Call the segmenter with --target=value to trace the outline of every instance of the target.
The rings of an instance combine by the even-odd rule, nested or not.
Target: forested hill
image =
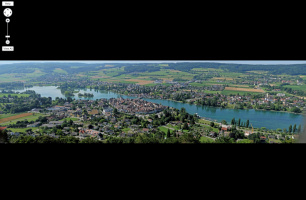
[[[183,71],[189,71],[194,68],[218,68],[230,71],[231,72],[238,72],[243,73],[249,71],[267,71],[271,74],[278,74],[299,75],[306,75],[306,64],[281,65],[255,65],[239,64],[235,64],[213,63],[199,63],[187,62],[184,62],[180,63],[169,63],[169,67],[167,68]]]
[[[244,73],[248,71],[268,71],[268,73],[276,75],[284,74],[291,75],[306,75],[306,64],[281,65],[259,65],[237,64],[215,63],[192,62],[188,62],[170,63],[164,62],[169,66],[163,67],[158,64],[154,65],[150,64],[135,64],[125,67],[125,72],[149,72],[158,71],[163,68],[177,70],[186,72],[190,72],[194,68],[211,68],[222,69],[226,71]]]
[[[76,63],[72,63],[74,62],[68,63],[61,62],[43,63],[34,63],[36,62],[30,63],[22,63],[8,64],[0,65],[0,74],[15,73],[32,73],[37,69],[38,69],[43,72],[48,73],[52,73],[55,69],[59,68],[65,70],[68,74],[77,73],[91,71],[93,71],[105,68],[110,68],[115,67],[122,66],[122,64],[114,63],[100,63],[96,64]],[[125,64],[123,65],[127,66],[130,64]],[[109,65],[110,66],[105,66],[105,65]]]
[[[106,68],[113,68],[117,67],[126,66],[123,70],[127,73],[136,72],[149,72],[158,71],[163,68],[189,72],[194,68],[211,68],[222,69],[226,71],[233,72],[237,72],[244,73],[248,71],[268,71],[268,73],[276,75],[282,74],[293,75],[306,75],[306,64],[280,65],[259,65],[237,64],[215,63],[192,62],[188,62],[170,63],[164,62],[164,64],[168,64],[168,66],[157,63],[156,64],[150,63],[151,64],[145,63],[102,63],[92,64],[69,62],[62,62],[58,62],[46,63],[22,63],[8,64],[0,65],[0,74],[17,73],[32,73],[38,69],[42,72],[47,73],[51,73],[60,68],[70,74],[78,73],[83,72],[95,71]]]

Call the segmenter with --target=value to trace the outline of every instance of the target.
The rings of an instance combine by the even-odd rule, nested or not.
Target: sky
[[[292,60],[288,61],[276,60],[261,60],[263,61],[257,60],[254,61],[250,60],[221,60],[223,61],[217,60],[197,60],[193,61],[187,60],[149,60],[151,61],[145,60],[126,60],[128,61],[120,60],[73,60],[61,61],[63,60],[55,61],[34,61],[17,61],[3,60],[5,61],[0,61],[0,65],[3,64],[21,63],[30,62],[69,62],[90,63],[154,63],[175,62],[210,62],[225,63],[246,64],[264,64],[262,65],[269,64],[306,64],[306,59],[305,61],[297,60],[299,61]]]

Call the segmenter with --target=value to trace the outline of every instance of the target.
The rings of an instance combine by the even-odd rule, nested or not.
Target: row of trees
[[[300,125],[297,127],[295,123],[293,126],[291,124],[288,128],[288,133],[301,133],[301,125]],[[282,130],[286,133],[287,132],[285,128]]]
[[[250,123],[248,119],[246,122],[242,122],[240,118],[237,120],[236,121],[234,117],[231,121],[231,125],[234,125],[240,127],[244,127],[249,128]]]

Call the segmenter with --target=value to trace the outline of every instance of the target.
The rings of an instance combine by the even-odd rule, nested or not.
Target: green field
[[[192,71],[207,72],[211,71],[222,72],[223,70],[222,69],[208,68],[193,68]]]
[[[14,94],[4,93],[0,93],[0,97],[6,96],[7,98],[8,96],[8,95],[13,96],[22,97],[20,96],[27,97],[29,96],[29,94]]]
[[[217,94],[217,93],[221,94],[222,91],[215,91],[205,90],[202,92],[212,94]]]
[[[34,115],[30,115],[30,116],[23,117],[16,119],[12,120],[9,122],[0,123],[2,126],[10,124],[16,124],[17,121],[22,121],[26,119],[28,120],[26,121],[34,121],[40,117],[40,116],[44,117],[42,116],[49,116],[41,113],[35,113]],[[23,113],[19,113],[17,114],[9,114],[1,115],[1,118],[5,118],[21,114]]]
[[[21,114],[23,113],[16,113],[14,114],[0,114],[0,119],[6,118],[14,116]]]
[[[25,81],[29,81],[30,79],[38,77],[47,74],[43,72],[42,72],[38,69],[35,68],[35,71],[31,73],[11,73],[1,74],[0,77],[0,83],[3,82],[15,82],[20,81],[24,82]]]
[[[241,91],[237,91],[223,90],[221,93],[221,94],[226,95],[230,95],[231,94],[235,95],[240,94],[238,95],[243,95],[246,94],[244,95],[251,94],[261,94],[257,92],[251,92]]]
[[[203,136],[199,138],[201,139],[199,141],[202,143],[212,143],[216,142],[212,139],[208,137]]]
[[[80,119],[76,118],[71,118],[67,117],[69,118],[65,118],[58,121],[64,121],[66,119],[67,122],[71,120],[74,121],[78,121]]]
[[[199,119],[198,123],[205,124],[209,125],[210,123],[210,121],[202,119]]]
[[[199,83],[194,82],[189,84],[192,86],[201,87],[208,86],[208,85],[204,83],[206,82]]]
[[[165,127],[161,126],[157,128],[165,133],[167,133],[167,132],[169,129]],[[174,131],[170,129],[170,133],[172,133]]]
[[[289,88],[291,88],[293,90],[297,90],[306,91],[306,85],[284,85],[284,87]]]
[[[62,74],[67,74],[69,73],[64,70],[60,68],[57,68],[53,70],[54,72]]]
[[[124,128],[123,127],[122,132],[128,133],[126,132],[130,131],[130,128]]]
[[[9,130],[13,132],[18,132],[25,133],[26,131],[26,130],[30,129],[34,130],[33,127],[31,128],[7,128],[7,130]]]

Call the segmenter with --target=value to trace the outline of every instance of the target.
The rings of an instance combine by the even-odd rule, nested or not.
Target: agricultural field
[[[10,73],[0,74],[0,83],[3,82],[16,82],[20,81],[23,82],[31,80],[32,78],[36,78],[40,76],[47,74],[38,69],[35,69],[35,71],[31,73]]]
[[[249,88],[251,87],[247,85],[228,85],[231,87],[244,88]],[[253,87],[255,86],[250,86],[252,87]]]
[[[20,114],[6,114],[2,115],[1,113],[0,118],[0,124],[7,122],[10,122],[15,120],[17,119],[21,120],[20,119],[30,118],[29,116],[33,115],[33,113],[24,113]],[[30,121],[29,119],[28,121]]]
[[[253,92],[239,91],[224,90],[220,92],[220,94],[225,95],[239,95],[237,94],[242,95],[250,95],[256,93],[254,94],[259,94],[256,92],[257,93]],[[228,106],[230,106],[229,104]]]
[[[201,83],[191,83],[191,85],[200,87],[221,84],[233,84],[233,81],[247,75],[240,73],[236,73],[227,71],[222,69],[208,68],[192,68],[189,72],[178,70],[168,68],[168,64],[158,64],[157,66],[161,67],[159,71],[145,72],[137,72],[139,71],[131,72],[125,72],[125,66],[113,68],[96,70],[97,71],[82,72],[77,75],[80,76],[86,76],[94,80],[99,80],[108,82],[121,83],[135,83],[141,85],[145,85],[150,86],[157,85],[153,82],[158,79],[162,79],[164,84],[168,81],[174,81],[183,82],[194,79],[193,78],[198,75],[202,75],[205,76],[211,74],[212,76],[217,75],[217,77],[212,77],[208,80],[204,81]],[[156,66],[154,65],[147,65],[147,67]]]
[[[145,85],[153,83],[155,81],[148,80],[134,79],[126,79],[125,81],[136,83],[140,85]]]
[[[223,70],[222,69],[208,68],[193,68],[192,71],[205,72],[222,72]]]
[[[14,124],[18,121],[21,121],[25,120],[30,121],[34,121],[40,117],[40,116],[42,117],[47,116],[49,116],[41,113],[35,113],[32,115],[30,115],[18,118],[2,123],[1,124],[1,125]]]
[[[187,80],[189,80],[193,79],[194,75],[190,73],[178,71],[179,70],[165,69],[161,69],[160,71],[150,72],[142,72],[124,73],[124,67],[119,68],[105,69],[97,71],[93,71],[81,74],[78,76],[88,76],[92,79],[98,79],[102,81],[116,82],[125,83],[135,83],[141,85],[152,85],[156,79],[162,79],[164,84],[167,81],[171,81],[176,78]]]
[[[53,71],[57,73],[64,74],[68,74],[68,72],[60,68],[55,68]]]
[[[233,78],[225,77],[215,77],[211,79],[218,80],[235,80]]]
[[[242,88],[230,87],[225,87],[225,89],[223,90],[228,91],[235,91],[250,92],[255,92],[264,93],[265,91],[261,89],[246,88]]]
[[[306,85],[284,85],[284,87],[294,89],[292,90],[297,90],[306,91]]]
[[[256,71],[245,71],[248,73],[263,74],[267,74],[269,72],[267,71],[258,70]]]

